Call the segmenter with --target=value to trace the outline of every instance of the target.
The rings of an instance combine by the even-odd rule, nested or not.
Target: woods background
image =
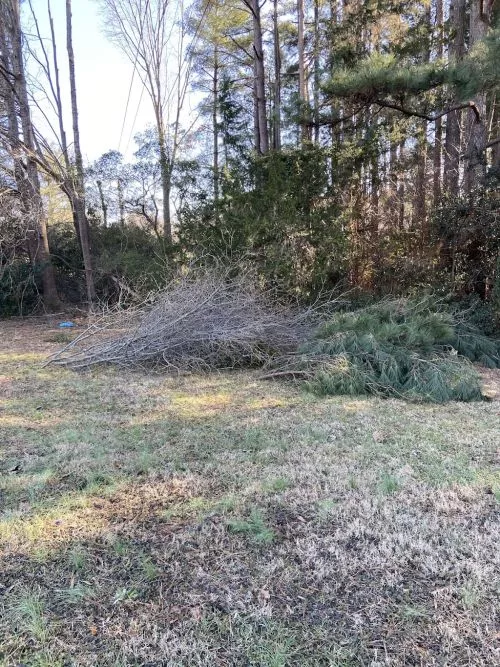
[[[134,135],[135,157],[128,162],[116,148],[88,165],[83,164],[77,108],[97,101],[78,98],[78,55],[72,48],[71,0],[66,0],[66,35],[55,34],[50,2],[43,7],[51,34],[42,34],[36,8],[29,2],[1,0],[0,25],[0,314],[4,316],[83,303],[112,302],[154,289],[194,257],[246,259],[265,283],[307,302],[325,288],[352,289],[358,298],[422,291],[440,292],[473,303],[486,329],[493,329],[500,305],[500,226],[499,203],[500,155],[500,55],[499,4],[493,0],[367,1],[298,0],[294,2],[243,0],[197,0],[186,5],[176,0],[103,0],[99,3],[109,39],[129,57],[156,122]],[[68,73],[68,101],[61,93],[61,77]],[[196,111],[188,113],[188,101],[196,100]]]

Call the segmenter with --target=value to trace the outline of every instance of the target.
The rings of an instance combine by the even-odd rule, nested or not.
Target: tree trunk
[[[273,35],[275,82],[274,83],[274,97],[273,120],[273,147],[276,151],[281,149],[281,55],[278,16],[278,0],[273,0]]]
[[[163,200],[162,204],[163,212],[163,234],[168,244],[172,244],[172,235],[171,214],[170,205],[171,183],[172,174],[170,161],[168,157],[165,134],[162,120],[159,125],[159,158]]]
[[[444,182],[446,195],[454,197],[459,194],[460,167],[461,125],[462,111],[453,111],[447,115],[446,120],[445,152],[444,161]],[[457,61],[461,60],[464,54],[465,10],[465,0],[450,0],[450,22],[455,34],[449,49],[449,61]]]
[[[256,151],[260,153],[260,141],[259,118],[258,93],[257,90],[257,73],[256,62],[254,58],[253,67],[253,86],[252,90],[253,94],[253,122],[254,146]]]
[[[57,293],[54,270],[51,262],[47,232],[46,218],[40,191],[40,184],[37,166],[30,154],[35,152],[36,146],[29,105],[22,48],[22,35],[20,21],[20,9],[17,0],[10,0],[3,9],[5,15],[0,17],[0,57],[7,73],[7,79],[5,87],[5,100],[7,108],[9,140],[13,156],[15,180],[21,197],[22,207],[28,224],[27,237],[29,258],[34,267],[40,266],[42,279],[44,305],[51,310],[60,307],[60,301]],[[16,107],[20,116],[24,148],[29,151],[23,164]]]
[[[427,203],[426,199],[427,191],[427,183],[426,179],[427,165],[427,154],[428,150],[427,139],[427,133],[428,125],[427,121],[417,121],[417,159],[415,181],[415,191],[413,207],[414,213],[414,221],[415,229],[420,231],[420,239],[421,243],[420,248],[422,252],[428,237],[427,220]],[[426,9],[426,20],[430,35],[432,30],[431,17],[431,9],[430,6]],[[431,55],[430,46],[425,49],[424,56],[425,62],[429,64]]]
[[[308,138],[307,105],[307,97],[305,65],[304,25],[304,0],[297,0],[298,30],[298,72],[299,82],[298,86],[299,98],[299,110],[301,133],[301,139],[302,143],[306,142]]]
[[[400,172],[398,179],[397,193],[398,213],[398,224],[400,231],[404,230],[405,222],[405,184],[404,177],[402,177]],[[402,164],[404,160],[405,148],[405,139],[403,139],[399,146],[399,164]]]
[[[121,178],[117,178],[117,183],[118,205],[119,211],[119,216],[120,224],[123,228],[125,225],[125,209],[123,193],[123,187]]]
[[[73,202],[75,198],[75,186],[72,175],[72,167],[68,149],[67,138],[64,123],[63,106],[60,85],[60,81],[56,38],[50,0],[48,0],[47,5],[49,22],[51,34],[52,52],[52,56],[54,72],[54,81],[51,85],[56,108],[59,128],[60,142],[66,174],[65,175],[64,184],[61,184],[61,188],[68,198],[72,209],[73,223],[78,243],[83,255],[83,250],[81,241],[80,226]]]
[[[392,141],[390,146],[389,157],[389,177],[387,186],[388,190],[387,198],[388,204],[388,213],[389,225],[391,229],[395,229],[398,225],[398,196],[399,174],[398,151],[398,146],[396,142]]]
[[[417,141],[417,158],[415,182],[414,205],[413,203],[414,215],[414,227],[421,230],[421,235],[422,246],[425,245],[428,236],[427,229],[426,181],[427,145],[427,122],[423,121],[419,130]]]
[[[473,100],[477,111],[468,111],[466,134],[466,140],[464,186],[465,192],[469,193],[478,186],[484,183],[486,175],[486,152],[484,148],[487,140],[486,117],[486,93],[481,92],[476,94]],[[487,28],[486,20],[481,11],[484,3],[479,0],[471,1],[469,37],[469,50],[472,50],[477,42],[484,38]]]
[[[108,224],[107,212],[108,208],[106,202],[102,186],[102,181],[97,179],[97,185],[99,193],[100,200],[104,227],[107,228]]]
[[[214,199],[216,211],[218,210],[219,196],[219,134],[218,111],[219,85],[219,61],[218,46],[216,42],[214,46],[213,86],[212,89],[212,119],[213,141],[213,187]]]
[[[435,208],[439,206],[441,200],[442,184],[441,178],[442,164],[442,145],[443,129],[442,118],[438,118],[434,123],[434,141],[432,158],[433,162],[433,204]],[[438,60],[442,60],[443,56],[443,0],[436,0],[436,14],[435,18],[436,28],[435,32],[438,42],[436,52],[436,56]]]
[[[91,307],[96,298],[90,244],[90,232],[85,207],[84,174],[79,132],[74,53],[72,39],[72,13],[71,0],[66,0],[66,29],[71,101],[73,132],[75,159],[75,168],[73,210],[78,222],[84,267],[88,303]]]
[[[493,100],[492,121],[490,131],[490,137],[495,138],[500,137],[500,101],[496,95]],[[493,145],[491,149],[491,165],[497,172],[500,178],[500,142]]]
[[[313,57],[314,77],[314,89],[313,93],[314,115],[314,142],[318,145],[320,136],[320,82],[320,33],[319,10],[319,0],[314,0],[314,53]]]
[[[256,124],[255,125],[258,132],[258,140],[255,147],[258,153],[267,153],[269,149],[269,139],[267,121],[267,112],[266,99],[264,58],[262,32],[261,17],[261,9],[259,0],[250,0],[247,4],[251,10],[253,22],[253,40],[254,72],[255,82],[254,87]]]

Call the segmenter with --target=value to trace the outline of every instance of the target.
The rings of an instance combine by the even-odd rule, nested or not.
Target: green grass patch
[[[258,544],[271,544],[275,538],[275,533],[267,524],[260,510],[255,508],[251,510],[250,515],[246,518],[230,520],[227,525],[230,532],[246,536],[252,541]]]

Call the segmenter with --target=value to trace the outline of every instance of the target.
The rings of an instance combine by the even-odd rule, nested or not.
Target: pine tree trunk
[[[423,121],[419,130],[417,148],[417,159],[415,183],[414,204],[413,202],[414,216],[414,228],[420,229],[422,245],[426,242],[428,234],[427,227],[426,183],[427,144],[427,122]]]
[[[219,57],[217,43],[214,46],[214,56],[212,84],[212,121],[213,143],[213,189],[215,206],[216,210],[218,209],[219,195],[219,134],[218,111],[219,85]]]
[[[462,111],[453,111],[447,115],[446,120],[445,150],[444,163],[444,183],[446,195],[454,197],[459,194],[460,167],[461,127]],[[455,34],[449,49],[449,61],[457,61],[461,60],[464,54],[465,32],[465,0],[450,0],[450,22]]]
[[[278,0],[273,0],[273,30],[274,64],[274,74],[275,78],[274,85],[274,97],[273,120],[273,147],[276,151],[281,149],[281,55],[279,29],[278,16]]]
[[[415,227],[420,230],[421,251],[422,252],[428,237],[427,220],[427,182],[426,178],[427,166],[427,154],[428,150],[427,139],[428,124],[426,120],[418,123],[417,128],[417,162],[416,169],[414,209]],[[430,34],[432,30],[430,5],[426,10],[426,20]],[[430,48],[426,48],[424,54],[425,62],[430,63]]]
[[[399,175],[398,152],[398,145],[393,141],[390,146],[389,159],[389,167],[388,198],[388,210],[389,222],[392,229],[396,228],[398,225],[398,179]]]
[[[319,10],[319,0],[314,0],[314,53],[313,57],[314,77],[314,89],[313,93],[314,115],[314,142],[318,145],[320,136],[320,53],[320,33]]]
[[[307,107],[307,88],[305,68],[305,55],[304,32],[304,0],[297,0],[298,31],[298,73],[299,81],[298,85],[299,99],[299,109],[301,133],[301,139],[302,143],[306,142],[308,138]]]
[[[492,119],[490,133],[491,138],[500,138],[500,101],[496,95],[493,101]],[[494,169],[498,171],[500,177],[500,142],[493,145],[491,149],[491,164]]]
[[[79,132],[78,112],[76,86],[74,52],[72,38],[72,11],[71,0],[66,0],[66,29],[68,58],[70,82],[70,89],[72,116],[75,159],[75,183],[73,205],[73,210],[78,222],[83,259],[88,303],[91,307],[96,298],[90,243],[90,232],[85,207],[84,174]]]
[[[442,191],[442,149],[443,127],[442,118],[438,118],[434,123],[434,142],[432,155],[433,165],[433,205],[436,209],[440,204]],[[443,56],[443,0],[436,0],[436,6],[435,11],[436,35],[438,43],[436,51],[436,56],[438,60],[442,60]]]
[[[269,149],[269,138],[267,120],[267,112],[265,82],[265,72],[262,31],[261,16],[261,9],[259,0],[249,0],[249,7],[252,13],[253,25],[253,40],[254,74],[255,79],[254,88],[255,122],[256,134],[256,150],[260,153],[267,153]]]
[[[486,152],[484,148],[487,139],[486,120],[486,93],[481,92],[476,94],[473,100],[476,111],[467,111],[465,164],[464,185],[465,191],[469,193],[484,182],[486,175]],[[481,13],[483,3],[478,0],[473,0],[471,4],[469,34],[469,50],[472,50],[477,42],[485,37],[487,29],[487,24]]]
[[[254,146],[255,150],[259,153],[261,152],[260,145],[259,113],[258,97],[257,84],[257,73],[256,60],[254,57],[253,66],[253,85],[252,89],[253,95],[253,122]]]
[[[398,224],[400,231],[404,230],[405,222],[405,185],[404,178],[399,174],[397,190],[398,216]],[[399,164],[403,164],[405,149],[405,140],[403,139],[399,146]]]

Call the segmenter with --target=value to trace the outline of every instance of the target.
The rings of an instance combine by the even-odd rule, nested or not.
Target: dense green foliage
[[[449,310],[438,309],[428,299],[420,301],[385,300],[375,305],[351,312],[340,312],[318,328],[314,339],[301,348],[302,364],[317,364],[315,375],[308,383],[309,389],[322,394],[372,394],[438,402],[453,400],[469,401],[482,399],[479,376],[470,362],[477,361],[489,367],[500,367],[500,342],[488,338],[458,313],[452,314]]]
[[[207,253],[220,257],[250,257],[263,281],[268,284],[279,285],[290,295],[299,295],[306,298],[315,293],[326,283],[333,286],[345,277],[348,242],[341,215],[339,197],[339,184],[329,182],[329,163],[331,151],[318,147],[311,146],[303,150],[291,149],[252,158],[231,173],[222,183],[223,194],[216,208],[212,203],[187,203],[182,213],[179,230],[179,244],[188,254]]]

